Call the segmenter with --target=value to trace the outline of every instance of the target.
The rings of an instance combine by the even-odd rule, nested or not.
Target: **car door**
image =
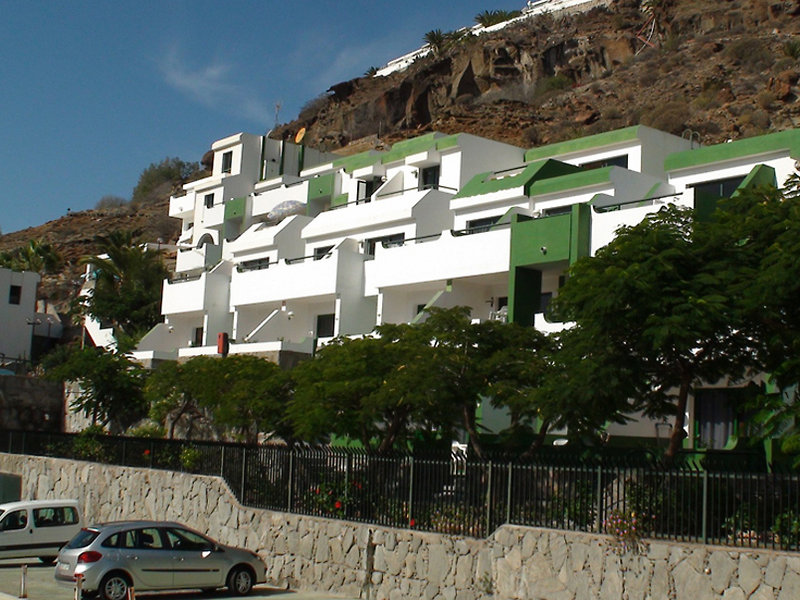
[[[176,527],[168,527],[164,529],[172,550],[173,556],[177,562],[174,573],[174,583],[176,588],[207,588],[220,587],[224,585],[227,572],[223,554],[215,550],[214,542],[192,531]]]
[[[134,587],[141,589],[168,589],[173,587],[173,578],[174,562],[171,550],[167,547],[159,529],[155,527],[145,527],[125,531],[119,541],[120,552],[124,563],[124,567],[134,576]]]
[[[9,558],[31,556],[36,554],[31,545],[35,544],[33,527],[27,507],[10,511],[4,514],[0,520],[0,558]]]

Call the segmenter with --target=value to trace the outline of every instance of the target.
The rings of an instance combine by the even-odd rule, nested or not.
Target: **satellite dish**
[[[297,145],[301,142],[304,137],[306,132],[306,129],[307,128],[303,127],[296,133],[294,141]]]

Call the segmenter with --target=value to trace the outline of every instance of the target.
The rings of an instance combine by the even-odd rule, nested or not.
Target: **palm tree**
[[[499,10],[486,10],[476,15],[474,19],[476,23],[484,27],[487,27],[513,19],[521,14],[521,12],[517,10],[513,11]]]
[[[28,271],[35,272],[40,274],[51,273],[58,269],[61,262],[61,258],[59,254],[52,245],[41,240],[30,240],[26,245],[15,249],[10,252],[0,253],[0,265],[16,271]]]
[[[423,40],[428,44],[435,55],[439,55],[444,48],[446,40],[445,35],[441,29],[435,29],[426,33]]]
[[[160,305],[162,285],[167,273],[159,252],[155,252],[138,243],[132,231],[116,231],[106,236],[98,235],[94,239],[100,249],[101,255],[84,257],[79,263],[92,265],[95,283],[85,304],[86,311],[97,319],[111,323],[116,331],[118,343],[122,341],[120,336],[133,344],[160,320]]]

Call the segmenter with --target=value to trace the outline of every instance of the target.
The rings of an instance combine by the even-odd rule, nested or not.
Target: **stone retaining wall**
[[[129,518],[169,519],[184,522],[226,543],[257,550],[267,563],[270,583],[279,587],[321,591],[369,600],[476,600],[480,599],[617,600],[706,600],[795,600],[800,598],[800,555],[758,550],[746,550],[652,541],[639,555],[618,556],[608,536],[505,525],[483,540],[395,529],[266,511],[240,506],[222,479],[155,470],[128,468],[57,459],[0,454],[0,471],[22,476],[22,498],[79,498],[89,522]]]

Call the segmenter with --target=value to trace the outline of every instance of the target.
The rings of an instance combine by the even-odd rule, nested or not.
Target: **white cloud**
[[[245,85],[236,82],[232,66],[216,60],[204,66],[192,66],[185,61],[177,48],[174,47],[162,56],[159,67],[166,83],[187,96],[193,101],[211,109],[220,110],[262,123],[266,123],[270,116],[269,103],[256,96],[252,89]]]

